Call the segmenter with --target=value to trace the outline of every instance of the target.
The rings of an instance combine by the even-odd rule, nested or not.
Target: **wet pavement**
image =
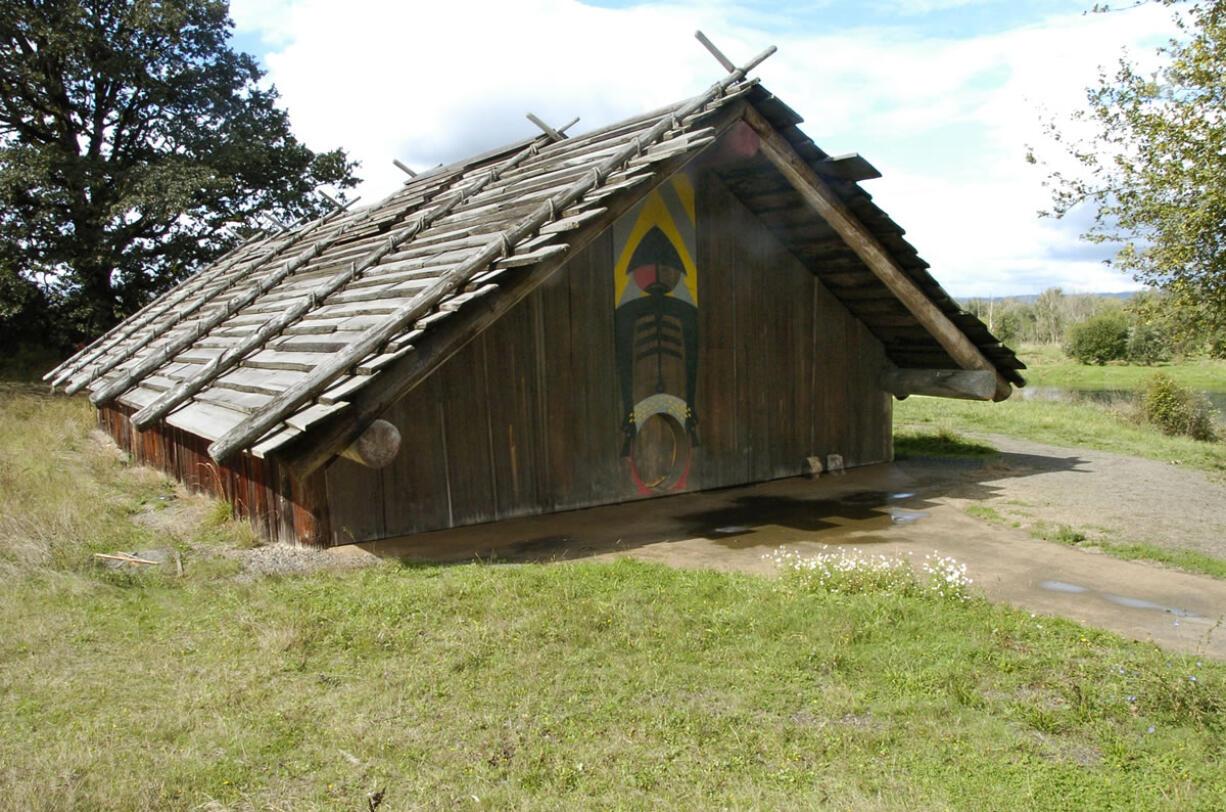
[[[628,556],[671,566],[773,574],[774,566],[763,557],[781,546],[807,555],[831,548],[859,548],[876,553],[920,557],[935,550],[966,564],[974,587],[987,596],[1039,614],[1063,616],[1164,647],[1226,659],[1226,628],[1217,628],[1226,610],[1226,581],[1138,562],[1122,561],[1096,552],[1042,541],[1022,530],[967,515],[965,506],[1010,495],[1010,481],[1038,469],[1016,464],[1005,466],[953,460],[916,460],[861,468],[812,480],[797,478],[750,486],[500,522],[352,546],[349,552],[435,561],[464,561],[478,558],[509,562],[599,559]],[[1041,470],[1074,477],[1085,472],[1076,456],[1048,458]]]

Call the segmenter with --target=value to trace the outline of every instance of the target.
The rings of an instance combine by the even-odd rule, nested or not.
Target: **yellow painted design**
[[[630,279],[627,273],[629,263],[637,246],[652,227],[659,227],[676,249],[683,265],[684,275],[683,280],[696,307],[698,302],[696,265],[677,227],[671,212],[657,189],[653,190],[644,202],[631,232],[623,247],[615,265],[615,291],[614,302],[620,302]],[[694,220],[694,191],[688,177],[681,172],[665,182],[672,184],[693,224]]]
[[[682,173],[673,176],[670,181],[687,214],[691,224],[696,224],[695,205],[695,192],[689,176]]]
[[[636,404],[632,417],[637,430],[641,430],[643,423],[654,414],[667,414],[673,417],[681,426],[685,426],[691,413],[690,409],[682,399],[673,395],[659,393],[645,398]]]

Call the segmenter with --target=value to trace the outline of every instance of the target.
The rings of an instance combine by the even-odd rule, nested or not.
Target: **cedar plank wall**
[[[326,517],[305,510],[302,503],[309,500],[312,494],[293,491],[285,474],[274,461],[259,459],[243,453],[231,464],[219,465],[207,455],[209,441],[162,423],[143,432],[136,432],[129,421],[133,409],[117,402],[98,409],[98,426],[114,439],[136,462],[157,468],[181,481],[191,490],[205,493],[231,502],[236,516],[248,519],[259,533],[270,539],[292,542],[313,541],[319,520],[326,522]]]
[[[622,456],[621,405],[613,339],[613,244],[612,228],[383,415],[402,431],[402,449],[391,465],[377,472],[340,458],[328,465],[326,476],[334,544],[368,540],[504,518],[641,498]],[[700,360],[696,396],[700,443],[695,449],[687,491],[714,488],[801,474],[805,456],[841,453],[848,467],[891,459],[891,399],[875,385],[885,362],[883,347],[708,170],[697,177]]]

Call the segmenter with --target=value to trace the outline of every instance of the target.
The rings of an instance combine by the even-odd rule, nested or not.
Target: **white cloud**
[[[577,132],[683,98],[721,76],[719,66],[690,39],[696,22],[721,28],[714,9],[697,14],[685,6],[654,6],[618,11],[585,6],[571,0],[529,0],[513,3],[462,2],[391,4],[361,0],[339,4],[326,0],[303,0],[274,10],[270,0],[240,0],[231,7],[240,30],[257,32],[274,25],[286,43],[265,55],[268,69],[301,137],[316,149],[341,145],[361,160],[368,187],[388,192],[397,173],[390,163],[394,157],[418,168],[453,159],[536,133],[524,114],[530,111],[556,125],[581,115]],[[747,50],[737,37],[722,37],[710,32],[734,54]]]
[[[1127,14],[1093,15],[1070,14],[1024,28],[968,39],[926,39],[897,28],[886,31],[860,30],[851,35],[808,39],[802,36],[781,45],[781,63],[762,70],[785,68],[769,85],[808,119],[804,129],[828,151],[860,150],[883,171],[884,178],[864,185],[901,226],[946,288],[958,295],[1008,295],[1054,285],[1073,291],[1116,291],[1139,286],[1102,262],[1113,253],[1107,246],[1088,246],[1077,238],[1087,224],[1039,219],[1036,212],[1050,207],[1050,196],[1042,184],[1047,170],[1024,161],[1029,144],[1057,166],[1062,165],[1060,150],[1043,134],[1044,119],[1064,122],[1084,101],[1084,88],[1095,81],[1099,65],[1113,66],[1126,43],[1141,57],[1153,49],[1137,45],[1170,28],[1166,9],[1143,7]]]
[[[700,27],[738,63],[774,41],[781,50],[757,71],[764,83],[807,119],[804,129],[828,152],[863,151],[886,175],[865,186],[903,227],[945,287],[956,294],[978,295],[1032,292],[1053,283],[1071,290],[1123,290],[1130,280],[1080,255],[1075,226],[1035,218],[1048,203],[1039,169],[1024,163],[1025,144],[1042,144],[1041,110],[1060,119],[1080,103],[1099,66],[1114,64],[1121,46],[1140,43],[1169,29],[1166,9],[1146,6],[1124,14],[1082,15],[1077,11],[1006,32],[965,39],[926,38],[904,27],[813,30],[751,28],[754,16],[734,3],[655,3],[613,10],[568,1],[385,3],[368,0],[235,0],[230,6],[239,32],[261,36],[271,49],[265,60],[300,137],[316,150],[342,146],[361,161],[367,202],[391,192],[402,178],[390,163],[394,156],[419,169],[534,134],[523,115],[530,110],[556,125],[581,115],[578,132],[693,95],[721,76],[720,67],[691,38]],[[899,14],[961,5],[964,0],[902,0]]]

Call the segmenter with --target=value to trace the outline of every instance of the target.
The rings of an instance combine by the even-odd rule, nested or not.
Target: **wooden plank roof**
[[[484,328],[620,215],[737,122],[747,104],[770,122],[886,247],[896,262],[1010,382],[1022,386],[1021,363],[972,315],[962,312],[930,275],[902,232],[856,183],[878,173],[859,156],[828,157],[796,127],[799,117],[745,75],[765,54],[693,99],[579,136],[559,139],[546,134],[416,176],[379,204],[357,211],[339,211],[281,233],[253,239],[160,297],[46,376],[70,392],[85,389],[96,404],[117,401],[138,410],[132,420],[141,429],[160,420],[214,442],[209,451],[218,460],[245,449],[259,456],[282,450],[309,431],[316,450],[307,468],[316,467],[345,445],[389,403]],[[957,367],[944,350],[763,159],[722,173],[724,181],[884,344],[898,366]]]

